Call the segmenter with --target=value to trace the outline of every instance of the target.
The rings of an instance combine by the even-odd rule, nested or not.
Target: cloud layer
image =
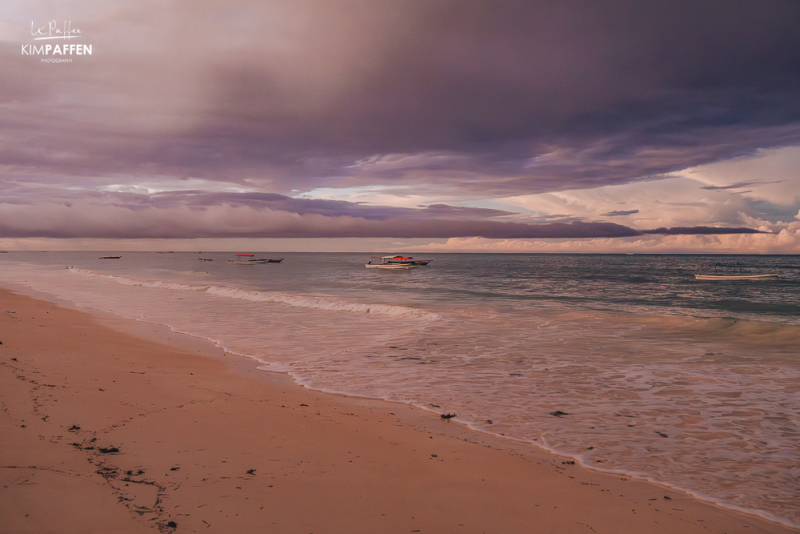
[[[638,183],[714,162],[756,155],[758,150],[800,144],[800,31],[800,3],[793,0],[616,1],[324,0],[164,3],[153,0],[127,5],[90,0],[59,1],[15,2],[0,8],[0,67],[6,74],[0,92],[0,236],[89,237],[342,236],[546,238],[636,236],[663,226],[662,234],[781,230],[770,226],[794,209],[793,199],[750,205],[741,192],[780,181],[752,175],[700,186],[708,194],[739,194],[738,209],[717,210],[714,217],[656,217],[644,205],[604,206],[583,214],[562,202],[563,210],[511,209],[526,203],[542,205],[542,198],[519,200],[527,195],[563,194]],[[20,44],[31,43],[30,23],[69,20],[95,52],[68,65],[41,64],[38,58],[20,55]],[[358,190],[376,185],[393,190],[391,205],[303,198],[321,189]],[[396,207],[411,194],[426,198],[420,206]],[[478,207],[483,200],[518,199],[497,207]]]

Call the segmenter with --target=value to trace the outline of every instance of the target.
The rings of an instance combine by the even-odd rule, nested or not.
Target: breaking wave
[[[104,274],[82,268],[71,268],[70,272],[83,276],[98,278],[129,286],[137,286],[170,290],[175,291],[203,292],[211,296],[257,302],[267,302],[283,304],[297,307],[328,311],[342,311],[356,313],[369,313],[407,319],[437,320],[442,318],[439,314],[423,310],[402,306],[354,302],[325,296],[303,295],[294,294],[287,292],[271,292],[217,285],[197,285],[161,280],[141,280],[121,276]]]

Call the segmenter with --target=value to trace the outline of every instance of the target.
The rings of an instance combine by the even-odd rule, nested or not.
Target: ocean
[[[78,252],[12,252],[0,255],[0,282],[8,286],[133,319],[165,325],[178,332],[208,339],[230,352],[253,360],[261,370],[285,373],[307,388],[412,404],[439,413],[456,413],[455,423],[569,456],[588,468],[649,480],[718,504],[800,527],[800,256],[599,255],[533,254],[423,254],[418,259],[434,259],[428,266],[397,272],[363,267],[374,253],[255,253],[257,257],[285,258],[282,263],[231,266],[232,253]],[[750,273],[779,273],[775,281],[697,281],[693,274],[710,271],[719,263],[745,263]],[[117,260],[98,259],[108,255],[121,255]]]

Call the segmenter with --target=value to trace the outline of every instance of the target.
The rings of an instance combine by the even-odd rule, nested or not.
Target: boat
[[[205,258],[198,258],[198,261],[214,261],[213,259]]]
[[[745,264],[739,263],[728,265],[721,263],[716,263],[714,267],[714,274],[695,274],[696,280],[717,281],[724,281],[728,280],[732,281],[743,280],[759,281],[760,280],[774,280],[778,278],[778,273],[752,274],[744,274],[743,269]]]
[[[284,258],[279,258],[281,259],[268,259],[268,262],[271,263],[278,263],[282,262]]]
[[[427,264],[434,260],[417,260],[410,256],[406,257],[400,256],[399,255],[391,258],[388,262],[391,263],[397,263],[417,265],[423,266]]]
[[[103,256],[98,259],[119,259],[122,257],[120,256]]]
[[[697,274],[695,276],[697,280],[775,280],[779,274],[767,274],[745,275],[719,275]]]
[[[253,254],[237,254],[237,258],[242,258],[244,259],[231,260],[227,260],[227,264],[245,265],[249,265],[262,264],[270,263],[268,259],[256,259]]]
[[[376,256],[370,258],[370,261],[364,265],[368,268],[376,268],[397,270],[414,268],[418,266],[418,264],[408,261],[404,262],[398,260],[399,256]]]

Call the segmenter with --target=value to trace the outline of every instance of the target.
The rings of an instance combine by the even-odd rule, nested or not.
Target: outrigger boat
[[[253,254],[237,254],[237,258],[249,258],[247,259],[227,260],[227,264],[247,265],[264,264],[269,263],[269,259],[256,259]]]
[[[370,262],[366,264],[366,267],[373,267],[389,269],[406,269],[414,267],[427,265],[433,260],[416,260],[412,257],[406,257],[397,255],[393,256],[371,257]]]
[[[369,268],[394,269],[392,270],[408,269],[417,267],[419,265],[409,262],[400,262],[395,258],[402,258],[398,256],[385,256],[381,257],[375,256],[377,257],[371,257],[369,262],[365,266]]]
[[[743,264],[739,263],[731,265],[727,265],[720,263],[716,263],[714,267],[714,274],[694,274],[697,280],[715,281],[736,280],[776,280],[778,273],[758,274],[743,274]],[[726,275],[726,268],[730,270]]]
[[[423,266],[427,264],[434,260],[417,260],[412,257],[394,256],[390,262],[391,263],[409,263],[413,265]]]

